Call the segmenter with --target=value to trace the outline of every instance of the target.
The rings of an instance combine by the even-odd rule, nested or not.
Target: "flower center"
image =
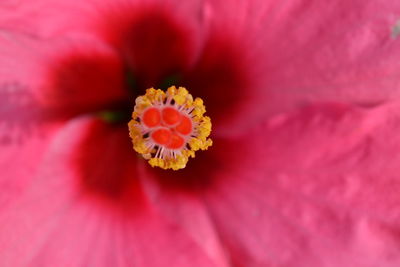
[[[205,108],[201,99],[196,97],[195,101],[185,88],[172,86],[165,92],[159,89],[150,88],[146,90],[146,95],[137,97],[132,119],[128,124],[133,144],[134,149],[146,159],[148,159],[151,166],[177,170],[185,167],[189,157],[195,157],[195,151],[200,150],[205,150],[212,145],[211,139],[207,138],[211,131],[211,122],[209,117],[204,116]]]
[[[165,146],[166,148],[173,149],[180,149],[186,143],[185,140],[192,132],[192,121],[190,117],[186,114],[178,110],[173,106],[168,106],[161,108],[151,107],[144,111],[141,119],[145,127],[147,127],[151,138],[156,144]]]

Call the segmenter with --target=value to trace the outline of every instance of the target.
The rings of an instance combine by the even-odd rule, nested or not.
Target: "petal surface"
[[[114,107],[127,100],[128,92],[124,86],[124,72],[121,60],[116,53],[103,44],[89,37],[76,39],[60,37],[48,40],[33,36],[12,31],[2,31],[0,35],[0,83],[7,85],[17,84],[21,87],[26,88],[25,93],[35,100],[42,110],[42,115],[56,119],[64,119],[84,113],[92,113]]]
[[[247,1],[237,0],[227,1],[217,0],[207,2],[206,12],[209,23],[209,31],[219,36],[230,36],[234,43],[238,43],[241,64],[244,68],[241,72],[249,77],[244,85],[226,87],[239,92],[241,107],[237,112],[235,120],[237,127],[232,127],[232,122],[227,119],[226,128],[230,130],[223,134],[240,134],[241,130],[258,123],[262,117],[318,101],[342,101],[369,105],[397,97],[400,85],[399,74],[400,55],[398,34],[396,34],[400,17],[400,3],[387,0],[365,0],[348,1],[342,0],[329,3],[318,1],[295,0],[291,1]]]
[[[73,64],[63,66],[52,64],[55,58],[67,53],[77,54],[80,48],[77,44],[70,40],[48,41],[41,40],[33,36],[7,31],[0,32],[0,141],[1,151],[0,156],[1,184],[6,190],[2,193],[0,206],[12,203],[25,189],[30,187],[36,173],[47,149],[52,136],[57,133],[64,124],[65,120],[72,116],[105,108],[120,98],[123,92],[120,84],[113,90],[105,90],[112,93],[101,92],[105,83],[90,83],[90,79],[94,77],[90,69],[95,65],[97,79],[100,74],[99,70],[103,69],[103,77],[107,79],[107,86],[112,86],[118,83],[118,78],[113,78],[113,71],[108,76],[103,64],[107,64],[106,70],[111,65],[118,66],[118,62],[110,52],[91,41],[81,39],[80,44],[85,43],[92,47],[91,57],[84,53],[90,63],[90,59],[102,63],[98,67],[95,63],[86,64],[78,54],[78,61]],[[76,80],[87,81],[82,84]],[[53,75],[56,69],[57,75]]]
[[[174,175],[162,174],[144,165],[143,171],[144,173],[142,181],[144,189],[149,197],[149,201],[151,201],[158,212],[167,218],[172,222],[180,225],[193,240],[214,263],[216,266],[223,267],[231,266],[231,262],[229,257],[226,252],[225,245],[220,239],[212,217],[211,217],[203,200],[199,195],[190,190],[185,189],[174,186],[165,184],[171,182],[170,180],[176,178]],[[190,180],[192,177],[185,175],[186,180]]]
[[[127,103],[114,103],[121,96],[132,102],[139,95],[143,94],[147,88],[156,87],[165,89],[170,85],[182,85],[182,74],[199,59],[203,41],[204,21],[203,2],[199,0],[182,3],[176,0],[162,1],[155,0],[137,1],[116,1],[112,2],[92,0],[79,3],[60,0],[39,0],[33,4],[27,1],[22,1],[13,9],[9,8],[9,4],[0,7],[0,14],[4,13],[0,20],[0,27],[6,31],[36,38],[45,42],[62,39],[78,41],[73,48],[67,51],[61,50],[53,51],[57,54],[49,64],[52,71],[46,76],[49,87],[57,88],[57,93],[62,96],[57,102],[71,101],[75,110],[82,105],[94,104],[86,101],[89,97],[99,105],[103,104],[105,99],[109,99],[109,105],[119,105],[125,110]],[[81,99],[74,97],[78,92]],[[90,39],[94,44],[85,42]]]
[[[221,266],[210,257],[179,221],[173,221],[154,207],[138,178],[141,174],[140,167],[141,162],[132,151],[126,127],[111,126],[99,120],[83,117],[69,122],[53,137],[42,158],[28,188],[21,194],[13,199],[12,203],[2,208],[0,215],[0,241],[2,266],[161,266]]]
[[[203,36],[202,27],[204,17],[202,13],[203,2],[198,0],[182,2],[175,0],[162,1],[158,0],[136,0],[129,1],[121,0],[110,2],[98,0],[91,0],[80,3],[74,3],[63,0],[38,0],[34,4],[27,1],[22,1],[12,10],[8,5],[0,6],[1,19],[0,24],[2,28],[33,35],[46,39],[64,36],[79,38],[91,36],[111,45],[114,49],[118,51],[132,70],[138,85],[147,88],[140,88],[142,91],[151,86],[159,86],[171,77],[176,75],[191,64],[198,56]]]
[[[0,35],[0,151],[0,183],[3,190],[0,199],[0,207],[7,206],[27,189],[32,181],[32,173],[35,173],[49,143],[49,139],[54,135],[63,124],[62,120],[57,121],[52,116],[49,108],[43,106],[37,93],[37,81],[35,75],[28,72],[30,66],[28,63],[24,64],[18,60],[27,55],[20,53],[23,49],[19,50],[14,48],[23,46],[23,43],[19,43],[15,40],[9,39],[7,34],[2,32]]]
[[[398,75],[399,63],[398,36],[399,4],[389,0],[348,1],[342,0],[328,5],[317,1],[294,0],[281,2],[232,0],[190,1],[178,5],[176,1],[119,1],[111,3],[100,1],[86,1],[78,4],[59,0],[39,0],[33,5],[20,0],[16,11],[9,6],[14,2],[6,1],[2,8],[4,14],[0,24],[7,28],[46,37],[65,35],[79,37],[88,34],[109,42],[123,52],[135,71],[142,87],[158,84],[165,78],[164,82],[177,84],[181,82],[194,89],[195,95],[206,98],[209,103],[209,113],[215,117],[216,135],[238,135],[247,127],[257,124],[262,117],[318,100],[333,100],[368,104],[380,102],[397,96],[399,84]],[[141,29],[147,28],[148,36],[135,28],[136,24]],[[183,69],[184,80],[178,79]],[[176,30],[174,24],[183,29]],[[154,16],[155,20],[147,19]]]
[[[55,134],[60,127],[62,127],[62,123],[53,121],[37,114],[42,110],[37,102],[32,98],[27,89],[16,83],[0,84],[0,99],[1,104],[0,113],[0,187],[3,189],[0,197],[0,210],[7,206],[28,188],[33,181],[32,173],[35,173],[42,158],[45,150],[49,143],[49,138]]]
[[[216,157],[226,160],[225,166],[211,173],[212,187],[205,191],[205,199],[221,237],[227,248],[235,266],[337,266],[360,267],[379,266],[392,267],[400,265],[399,248],[399,214],[400,200],[398,193],[400,182],[398,174],[400,141],[398,136],[400,116],[398,103],[390,103],[372,108],[363,108],[339,104],[325,104],[310,106],[299,111],[275,116],[240,140],[231,140],[221,144]]]

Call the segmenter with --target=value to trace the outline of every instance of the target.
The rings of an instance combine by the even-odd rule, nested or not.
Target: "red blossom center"
[[[126,124],[130,118],[136,96],[143,94],[146,88],[153,87],[165,89],[172,84],[189,88],[192,94],[202,97],[207,106],[207,113],[213,120],[213,126],[218,127],[219,121],[227,121],[240,111],[238,107],[246,96],[250,85],[245,65],[241,57],[244,52],[235,40],[229,37],[229,33],[211,30],[205,38],[198,38],[196,31],[187,26],[185,22],[163,11],[155,9],[138,11],[130,10],[116,16],[110,13],[106,24],[99,26],[102,36],[114,51],[106,53],[100,49],[73,49],[55,59],[50,71],[47,89],[43,103],[52,109],[52,115],[68,118],[85,114],[104,115],[108,121],[118,121],[112,126],[126,130]],[[147,111],[143,118],[143,124],[152,129],[151,136],[156,143],[173,148],[178,148],[184,145],[186,136],[191,134],[193,127],[192,120],[174,108],[167,107],[163,109],[155,108]],[[212,168],[204,169],[204,165],[209,165],[207,155],[201,155],[182,172],[174,177],[184,176],[185,183],[197,177],[210,177],[208,173]],[[83,161],[77,161],[78,168],[83,181],[90,175],[90,187],[96,187],[94,171],[101,173],[101,171]],[[108,172],[119,173],[119,166],[110,160],[110,164],[105,164]],[[133,153],[131,147],[127,145],[126,150],[116,154],[122,155]],[[103,181],[99,181],[99,191],[103,192]],[[83,145],[80,154],[87,154]],[[124,189],[114,191],[124,194]],[[201,39],[202,45],[194,45]]]

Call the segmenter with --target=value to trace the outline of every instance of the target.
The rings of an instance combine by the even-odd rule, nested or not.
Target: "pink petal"
[[[43,156],[51,138],[58,130],[62,126],[62,122],[54,119],[53,114],[48,114],[52,109],[44,107],[39,96],[35,90],[36,78],[34,74],[27,71],[31,66],[28,62],[24,64],[18,60],[26,57],[27,49],[20,49],[17,54],[17,47],[22,48],[24,43],[10,38],[4,32],[0,38],[0,148],[0,184],[3,191],[0,197],[0,208],[2,209],[11,203],[30,186],[34,179],[33,174],[38,170],[38,164],[41,160]],[[33,56],[30,51],[29,56]]]
[[[52,139],[39,162],[29,187],[6,207],[0,207],[0,239],[1,261],[4,266],[147,266],[222,266],[206,253],[203,248],[180,222],[169,218],[156,207],[142,187],[139,176],[143,175],[140,170],[145,162],[138,159],[131,146],[126,127],[108,125],[98,120],[87,118],[81,118],[70,121]]]
[[[185,19],[185,25],[193,27],[198,24],[201,17],[201,8],[204,2],[200,0],[185,1],[185,2],[174,0],[118,0],[111,2],[99,0],[93,0],[81,2],[73,2],[65,0],[35,0],[35,2],[23,0],[5,0],[0,3],[0,25],[6,29],[10,29],[25,33],[35,34],[37,36],[46,38],[59,37],[60,35],[77,36],[104,34],[106,29],[110,30],[114,30],[114,33],[108,32],[108,38],[110,35],[118,36],[123,28],[129,27],[129,25],[114,25],[115,22],[127,21],[136,15],[146,13],[149,9],[166,12],[181,19]],[[128,16],[121,17],[121,13]],[[193,16],[194,13],[199,16]]]
[[[155,172],[146,165],[144,169],[143,181],[144,189],[157,210],[172,222],[180,225],[193,240],[216,265],[222,267],[226,267],[230,266],[230,259],[225,250],[225,244],[221,243],[218,233],[215,228],[213,220],[210,216],[202,198],[199,198],[199,194],[193,192],[193,191],[177,187],[176,184],[172,187],[167,186],[175,177],[166,173]],[[192,170],[192,176],[182,175],[186,181],[192,179],[193,174]],[[201,180],[206,177],[200,177]]]
[[[96,5],[98,6],[102,1],[98,1],[95,4],[94,1],[76,2],[57,0],[37,0],[34,2],[23,0],[2,2],[0,4],[0,12],[1,16],[0,23],[3,29],[11,30],[22,33],[34,35],[41,38],[49,39],[63,35],[75,34],[79,35],[86,34],[91,31],[89,24],[98,14],[93,12]]]
[[[236,122],[237,128],[230,128],[229,135],[238,135],[250,125],[256,125],[261,117],[290,109],[315,101],[341,101],[368,104],[375,103],[398,96],[400,80],[399,70],[400,52],[398,48],[398,38],[393,34],[396,23],[400,18],[400,2],[376,0],[337,1],[333,2],[297,0],[291,1],[255,1],[235,0],[229,1],[217,0],[208,2],[207,13],[210,19],[210,30],[220,36],[233,36],[240,48],[242,66],[251,78],[247,86],[242,87],[243,101],[244,107],[240,108]],[[231,127],[231,121],[226,127]]]
[[[127,98],[127,92],[123,86],[123,70],[122,63],[116,54],[106,46],[89,38],[71,39],[61,39],[44,41],[27,35],[9,31],[5,31],[0,38],[0,63],[1,67],[0,78],[3,85],[19,83],[19,87],[28,88],[27,94],[37,102],[45,116],[61,119],[65,119],[78,114],[103,110],[114,106]]]
[[[84,39],[90,36],[106,42],[112,46],[128,64],[133,74],[139,94],[149,87],[165,86],[168,84],[185,85],[194,96],[204,98],[210,116],[212,116],[216,132],[227,132],[238,126],[230,124],[231,118],[242,112],[237,106],[243,103],[244,93],[251,90],[250,75],[243,59],[243,46],[230,34],[222,34],[209,24],[215,17],[209,15],[209,7],[203,1],[186,1],[185,3],[173,1],[148,1],[140,3],[136,2],[117,1],[112,4],[101,1],[94,1],[71,5],[69,1],[49,1],[40,0],[34,5],[22,4],[17,11],[6,8],[4,10],[5,15],[0,23],[7,29],[32,34],[45,39],[57,37],[61,35]],[[76,65],[95,66],[92,63],[102,66],[104,62],[92,62],[89,54],[89,63],[87,57],[67,59],[62,59],[56,65],[61,66],[67,64],[69,74],[73,74],[71,70]],[[94,78],[87,81],[69,75],[75,86],[95,95],[92,91],[82,89],[89,88],[88,83],[97,84]],[[99,78],[106,72],[101,68]],[[99,84],[107,84],[100,80]],[[99,71],[93,68],[93,72]],[[77,86],[78,81],[82,84]],[[119,88],[115,85],[110,87]]]
[[[137,89],[136,94],[140,94],[148,87],[164,87],[169,84],[185,85],[194,96],[204,98],[210,115],[213,119],[215,132],[229,132],[231,128],[241,127],[230,122],[238,114],[243,115],[239,106],[243,104],[246,92],[252,90],[250,81],[252,77],[247,64],[243,59],[246,52],[241,44],[231,33],[221,34],[210,23],[214,20],[214,15],[210,16],[208,5],[201,1],[188,1],[184,3],[174,1],[147,1],[142,3],[136,2],[117,1],[112,4],[101,1],[94,1],[71,5],[69,1],[56,1],[40,0],[34,5],[22,4],[16,10],[7,8],[3,8],[4,15],[0,22],[7,29],[47,39],[62,36],[72,37],[77,40],[94,38],[99,39],[111,45],[130,68],[134,77]],[[73,75],[83,76],[75,71],[76,65],[87,66],[90,78],[92,73],[100,73],[99,77],[111,76],[111,81],[116,80],[114,72],[120,72],[118,65],[111,62],[109,69],[103,67],[108,60],[97,56],[98,61],[83,51],[84,54],[74,58],[67,53],[67,58],[55,58],[60,62],[52,63],[62,67],[61,70],[55,69],[52,80],[57,79],[50,86],[61,87],[60,92],[67,91],[64,84],[60,85],[58,80],[65,81],[72,80],[72,84],[67,84],[68,87],[77,87],[83,92],[88,92],[88,95],[100,95],[111,94],[102,88],[92,91],[85,88],[95,88],[99,85],[107,85],[111,88],[119,88],[117,80],[111,85],[102,80],[77,78]],[[98,64],[100,69],[92,68]],[[104,94],[95,93],[99,91]]]
[[[196,63],[184,76],[184,84],[195,97],[201,97],[204,101],[207,111],[207,115],[212,118],[213,128],[213,134],[217,136],[228,136],[234,131],[246,125],[246,120],[242,121],[243,116],[247,114],[251,117],[252,114],[248,114],[246,109],[242,108],[246,102],[246,98],[252,91],[252,78],[246,64],[243,60],[245,52],[241,46],[232,36],[228,35],[219,34],[215,31],[211,31],[206,40],[201,54],[199,59]]]
[[[98,77],[105,65],[100,65],[92,68],[89,55],[83,55],[89,58],[87,66],[95,70],[97,83],[89,83],[91,78],[89,69],[79,61],[80,65],[78,70],[64,66],[60,75],[60,69],[50,62],[64,53],[72,50],[76,53],[79,48],[71,41],[54,41],[42,42],[30,36],[4,31],[0,38],[0,100],[1,104],[0,113],[0,144],[1,148],[0,159],[0,183],[5,190],[1,195],[0,206],[6,206],[11,203],[31,185],[51,139],[63,125],[63,120],[71,116],[85,112],[91,112],[105,107],[117,99],[120,99],[122,90],[119,85],[114,91],[104,87],[105,82]],[[119,64],[115,62],[116,57],[103,48],[102,53],[97,53],[95,61],[99,63],[105,63],[107,69]],[[92,42],[86,41],[85,44],[91,44],[92,50],[91,55],[93,59],[96,52],[101,50],[97,43],[97,49]],[[113,85],[112,72],[108,76],[103,73],[103,78],[107,78],[108,86]],[[87,77],[77,76],[79,81],[73,81],[70,76],[75,76],[74,71]],[[56,79],[51,80],[49,75],[56,70],[58,75]],[[102,92],[101,88],[112,93]],[[81,45],[85,40],[80,40]],[[82,87],[77,87],[77,82]]]
[[[272,32],[270,47],[276,51],[270,58],[268,71],[274,74],[268,76],[266,82],[274,88],[271,97],[271,104],[276,99],[280,100],[278,108],[275,104],[275,109],[282,110],[285,106],[290,107],[301,101],[343,101],[364,104],[378,103],[385,100],[395,98],[399,95],[399,86],[400,82],[398,74],[400,51],[398,47],[398,40],[392,38],[392,29],[399,18],[400,10],[400,2],[374,0],[364,1],[339,1],[328,6],[324,3],[316,1],[309,5],[304,1],[298,1],[292,5],[283,7],[275,23],[276,31]],[[282,35],[286,38],[277,38]]]
[[[174,0],[162,1],[155,0],[141,1],[118,1],[110,2],[97,0],[78,3],[62,0],[57,1],[43,0],[37,0],[34,4],[24,3],[18,6],[17,10],[8,8],[8,4],[2,9],[0,3],[0,25],[7,29],[30,34],[47,39],[62,36],[81,38],[93,37],[111,44],[131,67],[137,82],[141,90],[154,86],[158,86],[169,76],[175,76],[194,61],[197,57],[199,52],[203,35],[202,22],[202,1],[198,0],[183,2]]]
[[[11,12],[8,3],[3,5],[0,26],[45,37],[64,35],[79,37],[90,35],[105,39],[129,54],[128,44],[133,44],[134,55],[128,56],[129,61],[137,63],[135,69],[144,87],[158,83],[162,75],[173,75],[183,69],[187,78],[182,82],[192,88],[196,95],[206,98],[216,126],[215,135],[238,135],[247,127],[255,124],[266,115],[289,109],[318,99],[347,101],[367,104],[374,103],[396,96],[399,82],[397,73],[399,58],[394,31],[399,12],[399,5],[390,1],[371,0],[339,1],[328,6],[317,1],[311,3],[302,0],[279,2],[232,0],[228,2],[217,0],[209,2],[193,1],[184,4],[173,1],[116,2],[112,4],[102,1],[88,1],[77,4],[66,1],[38,0],[33,6],[24,2]],[[134,28],[138,24],[146,26],[149,37]],[[145,42],[126,40],[127,35]],[[156,18],[152,23],[144,23],[149,20],[152,15]],[[166,43],[174,44],[170,48]],[[160,43],[159,48],[153,43]]]
[[[400,199],[398,195],[400,184],[398,177],[400,157],[400,138],[398,134],[400,125],[399,103],[387,104],[373,108],[360,108],[336,104],[323,104],[309,107],[294,113],[276,116],[252,131],[242,140],[232,140],[221,144],[217,154],[226,161],[226,166],[209,173],[215,182],[205,193],[207,203],[221,236],[228,248],[235,264],[239,266],[346,266],[350,267],[379,266],[400,266],[399,239]]]
[[[33,112],[34,104],[25,98],[28,102],[17,106],[18,109],[8,110],[9,106],[8,103],[3,102],[0,114],[0,186],[2,189],[0,196],[0,211],[8,206],[26,190],[34,182],[34,178],[33,174],[37,171],[39,163],[44,155],[46,147],[48,146],[50,137],[54,135],[60,127],[59,123],[45,121],[40,118],[32,117],[28,114]],[[7,100],[16,100],[16,94],[9,98],[5,98],[8,94],[2,87],[0,91],[1,98]],[[17,95],[23,99],[23,93]],[[25,115],[18,117],[15,113]]]

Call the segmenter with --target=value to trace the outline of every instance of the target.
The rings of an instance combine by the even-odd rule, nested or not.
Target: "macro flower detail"
[[[206,150],[212,143],[211,139],[207,138],[210,134],[211,130],[211,121],[208,116],[204,116],[205,110],[203,102],[200,98],[193,99],[192,95],[183,87],[176,88],[175,86],[170,86],[166,93],[159,89],[149,88],[144,96],[139,96],[136,100],[136,104],[132,115],[132,119],[128,124],[132,140],[134,149],[145,158],[149,160],[149,164],[153,167],[157,167],[176,170],[184,168],[188,161],[189,157],[195,157],[195,151],[200,150]]]
[[[208,0],[93,0],[81,1],[59,0],[1,0],[0,6],[0,258],[1,267],[324,267],[400,267],[400,100],[400,1],[384,0],[290,1]]]

